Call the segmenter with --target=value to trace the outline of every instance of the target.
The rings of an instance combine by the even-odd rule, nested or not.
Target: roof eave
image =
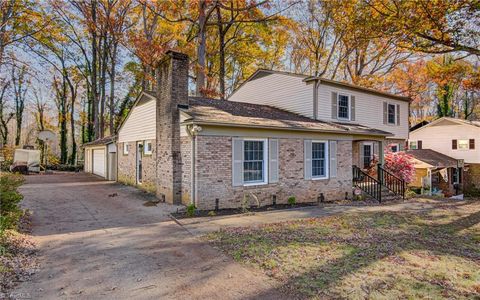
[[[330,130],[324,130],[295,127],[291,127],[269,126],[263,125],[241,124],[237,124],[217,122],[199,121],[192,119],[186,121],[181,123],[181,125],[202,125],[215,126],[238,127],[250,128],[261,129],[272,129],[290,131],[308,132],[327,133],[334,133],[350,135],[362,135],[383,137],[387,137],[394,136],[392,133],[388,133],[384,134],[380,133],[365,133],[352,131]]]

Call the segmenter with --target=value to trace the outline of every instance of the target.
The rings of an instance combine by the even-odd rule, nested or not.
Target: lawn
[[[443,298],[466,299],[480,299],[480,201],[470,202],[440,202],[432,208],[416,211],[386,212],[372,212],[357,214],[349,214],[265,225],[260,227],[230,228],[208,235],[204,237],[238,261],[261,269],[270,276],[275,278],[288,297],[303,298],[340,298],[359,299],[372,298],[376,299],[421,298],[436,299]]]

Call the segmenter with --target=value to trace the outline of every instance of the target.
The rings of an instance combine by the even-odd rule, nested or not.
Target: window
[[[468,150],[469,148],[469,140],[465,140],[467,139],[463,140],[458,140],[457,142],[457,146],[459,150]]]
[[[349,120],[350,118],[350,105],[349,96],[339,94],[338,97],[338,104],[337,102],[338,108],[338,118],[341,119],[345,119]]]
[[[326,178],[328,173],[328,149],[328,145],[326,141],[312,141],[312,178]]]
[[[362,147],[362,157],[363,168],[369,168],[373,159],[373,143],[364,143]]]
[[[124,143],[123,146],[123,154],[126,155],[130,152],[129,151],[130,145],[128,143]]]
[[[469,139],[469,149],[473,149],[471,150],[475,149],[475,139]]]
[[[244,150],[243,173],[243,180],[245,184],[252,183],[266,183],[266,167],[267,149],[265,140],[244,140]]]
[[[152,153],[152,142],[150,141],[144,141],[144,154],[147,155],[151,155]]]
[[[390,151],[396,153],[394,152],[399,152],[399,150],[400,148],[398,143],[393,143],[395,144],[390,144]]]
[[[396,109],[394,104],[388,104],[388,124],[396,124]]]
[[[409,149],[413,150],[417,149],[417,141],[410,141],[409,144]]]

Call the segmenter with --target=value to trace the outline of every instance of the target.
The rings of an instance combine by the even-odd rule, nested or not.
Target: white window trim
[[[351,119],[351,96],[346,94],[340,93],[338,93],[337,96],[337,119],[342,120],[350,121]],[[339,114],[340,105],[339,107],[340,96],[343,96],[348,98],[348,110],[347,108],[348,117],[346,118],[340,117]]]
[[[151,155],[153,152],[153,145],[151,140],[145,140],[143,144],[144,144],[143,150],[144,148],[144,154],[147,155]],[[152,148],[148,151],[147,152],[147,147],[145,146],[149,143],[150,144],[150,148]]]
[[[470,147],[470,143],[469,139],[458,139],[457,142],[457,148],[456,150],[462,151],[466,151],[471,150]],[[466,141],[466,148],[460,148],[460,141]]]
[[[268,147],[268,139],[258,138],[245,138],[243,139],[243,143],[244,145],[246,141],[263,141],[264,147],[263,152],[264,150],[263,157],[263,181],[249,182],[242,181],[244,182],[243,186],[251,186],[264,185],[268,184],[268,165],[269,161],[268,152],[269,154]],[[245,157],[242,162],[243,165],[245,161]],[[245,151],[245,148],[243,147],[242,151]],[[244,176],[244,173],[241,175]]]
[[[374,142],[363,142],[362,144],[361,151],[360,156],[361,154],[361,162],[362,168],[365,168],[364,163],[364,158],[366,157],[364,153],[364,146],[367,145],[371,147],[370,149],[371,149],[370,161],[372,162],[373,161],[375,157],[374,148]]]
[[[387,102],[387,125],[392,126],[396,126],[398,124],[397,115],[397,103]],[[389,120],[389,115],[388,110],[390,105],[393,105],[394,107],[394,123],[390,123]]]
[[[128,155],[129,153],[129,143],[125,142],[124,141],[123,148],[123,153],[124,155]]]
[[[409,141],[409,150],[414,150],[418,149],[418,142],[416,141]],[[412,144],[416,145],[415,146],[415,148],[412,147]]]
[[[330,161],[329,152],[329,141],[327,140],[312,140],[312,144],[311,163],[311,172],[312,176],[311,179],[314,180],[322,180],[329,179],[330,170],[329,169],[329,159]],[[325,145],[325,175],[323,176],[313,176],[313,144],[316,143],[324,143]]]
[[[400,144],[398,143],[392,143],[388,146],[390,146],[390,149],[389,150],[393,152],[392,149],[392,147],[396,146],[397,150],[397,151],[393,153],[400,152]]]

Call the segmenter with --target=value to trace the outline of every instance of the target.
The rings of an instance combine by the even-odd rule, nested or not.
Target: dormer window
[[[349,96],[340,94],[338,96],[337,108],[338,106],[338,119],[350,120],[350,101]]]

